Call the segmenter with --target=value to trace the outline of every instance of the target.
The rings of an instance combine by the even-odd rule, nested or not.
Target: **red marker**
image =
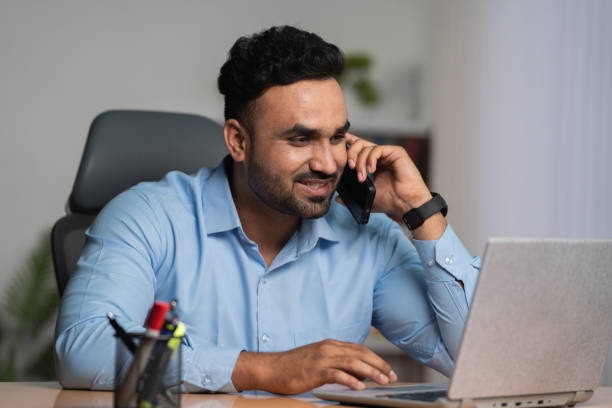
[[[146,326],[147,330],[145,333],[145,337],[150,332],[153,336],[158,335],[162,327],[165,320],[166,315],[170,308],[170,303],[167,302],[155,301],[153,306],[150,310],[148,316],[146,320]]]

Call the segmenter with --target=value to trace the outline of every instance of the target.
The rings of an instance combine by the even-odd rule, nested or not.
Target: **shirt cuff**
[[[450,281],[459,280],[463,282],[466,297],[469,306],[471,301],[475,287],[481,262],[479,257],[470,255],[461,242],[455,233],[449,223],[439,240],[423,241],[414,239],[413,243],[418,253],[428,279],[434,281]]]
[[[183,345],[183,378],[185,382],[187,392],[200,391],[204,390],[216,392],[237,392],[232,382],[231,377],[238,357],[243,349],[235,348],[200,347],[196,350],[187,345]]]

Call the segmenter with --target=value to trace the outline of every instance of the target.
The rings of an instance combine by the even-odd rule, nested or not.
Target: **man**
[[[431,201],[433,197],[403,147],[375,145],[348,133],[349,120],[342,92],[334,77],[342,72],[344,60],[337,47],[308,32],[285,26],[273,28],[235,42],[219,77],[219,89],[225,97],[225,124],[223,132],[229,155],[219,167],[190,176],[172,171],[159,183],[142,183],[119,195],[106,206],[87,233],[87,241],[75,273],[66,288],[58,320],[56,350],[60,383],[67,387],[108,388],[113,382],[112,331],[104,317],[110,310],[128,331],[140,331],[152,301],[178,298],[178,314],[186,325],[183,377],[191,389],[226,391],[257,389],[286,394],[302,393],[325,383],[341,383],[360,390],[366,377],[384,385],[398,379],[388,364],[362,344],[372,324],[415,359],[449,374],[478,273],[479,259],[468,254],[438,209],[414,230],[414,246],[397,224],[384,214],[374,214],[367,225],[358,225],[345,207],[331,199],[346,163],[357,170],[361,182],[373,172],[377,191],[373,210],[397,218]]]

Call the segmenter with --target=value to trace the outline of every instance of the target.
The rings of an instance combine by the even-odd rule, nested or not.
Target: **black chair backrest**
[[[161,179],[170,170],[180,170],[187,173],[192,173],[203,167],[216,166],[226,153],[221,126],[209,119],[197,115],[174,113],[143,111],[108,111],[97,116],[92,123],[77,175],[69,201],[69,206],[72,212],[87,213],[97,213],[117,194],[142,181],[153,181]]]
[[[83,155],[68,203],[69,214],[57,221],[52,230],[52,252],[58,290],[61,296],[67,282],[75,267],[85,240],[84,232],[104,205],[122,191],[142,181],[156,181],[173,169],[192,174],[202,167],[213,167],[220,163],[226,152],[221,125],[205,117],[190,114],[148,111],[112,110],[98,115],[91,124]]]
[[[95,218],[95,215],[69,214],[58,220],[53,227],[51,235],[51,239],[53,259],[55,275],[59,293],[61,296],[69,278],[73,273],[85,241],[85,231],[91,224]]]

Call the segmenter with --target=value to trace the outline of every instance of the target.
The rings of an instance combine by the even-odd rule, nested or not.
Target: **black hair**
[[[249,127],[250,103],[263,94],[266,89],[278,85],[288,85],[306,79],[321,79],[330,78],[341,74],[344,68],[344,56],[337,46],[327,42],[317,35],[291,26],[276,26],[249,36],[243,36],[236,41],[228,53],[228,58],[221,68],[218,80],[218,89],[225,98],[225,107],[224,112],[225,120],[235,118],[245,126]]]

